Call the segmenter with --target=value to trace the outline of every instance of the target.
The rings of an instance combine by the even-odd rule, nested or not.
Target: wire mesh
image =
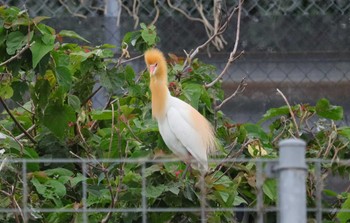
[[[271,159],[262,159],[258,158],[254,159],[237,158],[233,159],[213,159],[209,161],[213,164],[232,163],[238,164],[253,163],[256,165],[256,204],[252,206],[216,207],[211,207],[206,203],[205,182],[200,180],[200,188],[202,196],[200,197],[201,203],[199,206],[187,207],[153,207],[149,202],[148,187],[151,185],[147,181],[147,168],[152,164],[177,163],[178,159],[162,159],[152,160],[144,158],[136,159],[31,159],[0,159],[1,171],[3,175],[11,167],[17,166],[17,171],[21,173],[22,191],[22,199],[17,208],[11,207],[0,207],[0,213],[17,213],[22,215],[25,222],[30,219],[41,214],[50,213],[69,213],[82,214],[82,223],[89,222],[89,215],[95,213],[110,213],[114,214],[119,213],[141,213],[141,222],[152,222],[148,216],[153,213],[193,213],[199,215],[202,222],[207,222],[207,215],[211,213],[221,212],[255,214],[256,217],[254,222],[278,222],[278,213],[280,213],[278,205],[266,204],[264,200],[264,183],[267,178],[267,173],[266,164],[276,164],[277,160]],[[142,189],[139,204],[132,208],[118,207],[94,207],[87,202],[92,193],[93,187],[98,183],[91,181],[87,181],[89,172],[88,167],[98,163],[111,164],[136,164],[140,166],[142,179]],[[56,208],[48,208],[36,207],[29,198],[35,188],[30,180],[31,173],[28,169],[28,165],[35,164],[43,165],[48,163],[61,165],[68,164],[81,165],[82,182],[81,201],[79,206]],[[350,161],[346,160],[340,160],[336,161],[317,159],[307,159],[308,168],[308,186],[312,180],[315,187],[307,187],[313,191],[314,203],[308,202],[307,211],[309,219],[314,219],[318,222],[323,222],[325,215],[334,215],[341,212],[350,213],[350,209],[341,208],[324,207],[323,200],[328,198],[324,195],[324,190],[333,186],[326,184],[327,179],[325,176],[324,167],[331,165],[336,165],[346,167],[350,167]],[[236,220],[232,219],[235,222],[252,222],[250,221]],[[274,215],[269,216],[270,213]]]
[[[245,55],[235,62],[228,71],[225,80],[225,90],[229,95],[235,85],[242,77],[247,76],[248,86],[244,94],[224,107],[224,112],[236,122],[254,122],[260,119],[261,115],[271,106],[281,106],[285,104],[274,94],[277,87],[284,92],[288,92],[292,103],[306,103],[315,104],[318,99],[326,97],[334,104],[344,106],[344,123],[348,124],[349,110],[349,104],[339,98],[340,89],[344,90],[349,89],[349,77],[350,28],[348,17],[350,10],[350,2],[345,0],[334,1],[330,0],[322,1],[293,0],[287,1],[275,0],[271,1],[261,0],[246,0],[243,5],[242,27],[239,48],[245,51]],[[47,23],[59,30],[64,29],[70,29],[76,31],[96,45],[107,43],[120,45],[123,36],[126,32],[134,30],[138,23],[143,22],[147,24],[153,21],[159,11],[159,17],[156,24],[161,41],[158,46],[165,52],[172,52],[184,56],[183,49],[190,51],[208,38],[202,23],[188,19],[174,7],[179,9],[193,18],[202,18],[194,1],[186,0],[174,1],[158,0],[155,5],[153,0],[141,1],[119,1],[115,0],[101,1],[91,0],[85,1],[69,0],[41,1],[27,0],[1,0],[1,4],[13,5],[28,9],[31,16],[51,16]],[[235,22],[233,18],[232,24],[224,35],[227,44],[221,52],[217,52],[212,48],[212,57],[208,58],[205,52],[199,56],[208,62],[216,65],[219,73],[225,64],[233,45],[232,37],[235,32]],[[200,4],[203,14],[212,23],[214,1],[195,1]],[[222,8],[223,15],[235,6],[236,1],[223,1]],[[95,97],[96,104],[104,104],[104,97]],[[136,62],[134,66],[144,68]],[[64,16],[65,22],[60,22]],[[250,112],[246,113],[248,107]]]

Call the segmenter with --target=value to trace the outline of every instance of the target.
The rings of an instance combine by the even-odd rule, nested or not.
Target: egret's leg
[[[191,173],[192,166],[191,168],[191,163],[186,163],[186,167],[184,171],[183,172],[182,176],[181,177],[182,180],[186,178],[185,177],[187,173],[187,171],[190,171]]]

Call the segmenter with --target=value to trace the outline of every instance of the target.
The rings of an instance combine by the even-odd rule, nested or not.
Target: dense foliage
[[[155,27],[142,24],[140,30],[126,34],[121,47],[116,50],[121,53],[121,58],[115,59],[112,45],[88,46],[88,41],[74,32],[65,30],[59,32],[43,23],[44,17],[29,18],[27,13],[16,8],[0,7],[0,98],[4,109],[0,122],[0,208],[16,208],[21,205],[23,183],[21,179],[22,164],[6,163],[7,159],[20,158],[32,159],[39,158],[88,158],[92,160],[99,158],[145,158],[156,159],[170,154],[159,134],[156,123],[151,116],[149,83],[149,75],[144,71],[137,73],[126,59],[129,55],[129,47],[141,53],[148,48],[155,46],[159,40]],[[300,104],[269,109],[259,123],[236,124],[222,113],[213,108],[213,104],[225,98],[220,81],[207,90],[204,86],[216,77],[215,68],[198,60],[192,61],[188,69],[183,70],[184,58],[169,53],[169,88],[172,94],[188,102],[214,123],[221,147],[215,158],[251,158],[250,162],[211,164],[213,171],[204,178],[207,204],[211,207],[255,207],[257,194],[255,158],[263,157],[269,159],[278,158],[277,144],[280,139],[294,137],[303,138],[307,143],[307,157],[332,159],[334,163],[322,166],[322,177],[332,173],[348,175],[348,168],[336,164],[336,160],[349,158],[350,127],[337,127],[335,121],[343,119],[343,111],[341,107],[331,105],[327,99],[322,99],[315,105]],[[84,178],[81,164],[61,163],[38,163],[27,164],[29,196],[27,202],[32,211],[29,222],[81,222],[82,214],[65,212],[42,213],[34,210],[41,208],[77,209],[82,208],[82,180],[87,179],[87,208],[141,208],[142,176],[142,165],[135,163],[107,163],[94,162],[88,165],[88,175]],[[147,207],[200,207],[200,174],[194,171],[182,180],[178,174],[186,167],[180,162],[167,163],[148,163],[144,172],[147,182]],[[140,222],[142,213],[98,213],[88,213],[89,222]],[[199,222],[199,213],[148,213],[149,222]],[[332,198],[330,202],[325,202],[325,207],[350,208],[350,193],[346,192],[340,194],[325,188],[324,193]],[[265,179],[262,187],[265,206],[276,205],[277,195],[275,179]],[[207,212],[208,222],[234,222],[240,217],[230,212]],[[315,182],[314,169],[311,164],[308,179],[308,207],[315,207]],[[100,109],[93,106],[93,96],[103,89],[108,95],[106,106]],[[18,213],[0,213],[0,222],[22,222],[22,216]],[[344,223],[350,218],[347,213],[329,213],[323,217],[331,222],[337,218]],[[246,213],[251,222],[256,217],[254,213]],[[270,123],[267,131],[261,126]],[[314,213],[309,213],[310,219],[315,219]],[[81,44],[70,43],[71,39]]]

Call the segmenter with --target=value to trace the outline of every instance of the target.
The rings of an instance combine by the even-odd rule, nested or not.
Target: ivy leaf
[[[335,120],[341,120],[343,117],[343,108],[340,106],[336,106],[330,105],[330,103],[327,99],[323,98],[318,101],[316,105],[316,113],[321,117],[330,119]]]
[[[43,124],[50,130],[59,138],[63,138],[67,130],[68,126],[70,122],[75,122],[76,120],[75,112],[73,108],[67,105],[51,104],[46,108],[45,113],[43,119]]]
[[[46,44],[44,43],[42,39],[36,38],[35,42],[34,43],[30,48],[30,49],[32,53],[32,64],[33,68],[35,68],[43,57],[52,50],[53,50],[54,46],[54,43]]]
[[[63,37],[66,37],[78,39],[88,43],[90,43],[90,42],[75,32],[70,30],[63,30],[59,32],[59,35]]]

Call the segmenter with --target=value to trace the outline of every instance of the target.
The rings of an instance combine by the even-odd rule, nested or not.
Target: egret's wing
[[[198,161],[207,169],[207,155],[205,146],[201,137],[195,127],[191,119],[190,113],[192,108],[184,102],[178,99],[176,100],[172,100],[173,104],[170,104],[167,114],[166,118],[168,122],[170,129],[174,134],[178,140],[182,143],[193,157]]]

